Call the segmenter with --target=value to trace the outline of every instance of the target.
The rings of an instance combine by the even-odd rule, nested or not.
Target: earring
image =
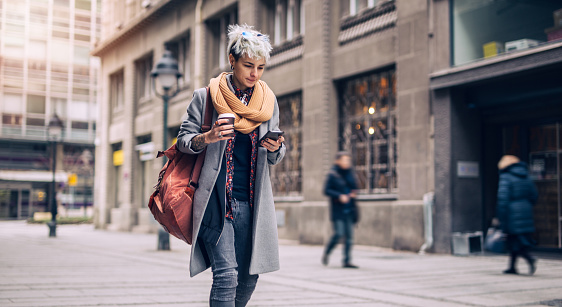
[[[231,66],[231,70],[234,70],[234,66],[232,64]]]

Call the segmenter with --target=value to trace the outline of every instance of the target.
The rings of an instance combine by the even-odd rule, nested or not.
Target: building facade
[[[515,155],[529,164],[531,176],[539,192],[539,199],[534,208],[536,230],[535,237],[539,248],[558,251],[562,248],[561,177],[560,125],[562,116],[561,84],[559,74],[562,64],[562,1],[478,1],[457,0],[453,1],[430,1],[432,16],[429,23],[431,64],[430,91],[434,119],[435,157],[435,250],[445,252],[451,251],[450,237],[453,232],[469,232],[486,230],[495,214],[495,205],[498,182],[497,163],[503,154]]]
[[[210,78],[229,68],[225,50],[227,25],[235,23],[247,23],[270,35],[274,50],[263,78],[277,95],[280,108],[280,128],[286,132],[287,155],[281,164],[272,168],[272,174],[280,237],[305,243],[322,244],[332,231],[328,215],[328,202],[323,193],[324,180],[337,151],[346,150],[352,153],[360,187],[361,222],[356,229],[356,243],[417,251],[423,243],[423,194],[434,190],[432,123],[430,111],[427,23],[427,1],[412,1],[288,0],[193,1],[128,1],[126,5],[119,1],[103,1],[102,39],[92,53],[102,59],[100,122],[97,132],[100,144],[96,149],[96,227],[129,231],[150,231],[156,228],[146,204],[163,162],[155,159],[156,151],[162,149],[163,105],[151,86],[150,69],[166,50],[170,50],[178,61],[182,75],[179,94],[171,100],[168,117],[169,144],[177,134],[194,90],[206,86]]]
[[[97,114],[96,99],[99,62],[89,54],[91,47],[100,36],[101,27],[99,13],[101,2],[86,0],[34,0],[30,1],[0,0],[0,108],[2,115],[0,122],[0,218],[29,218],[36,212],[48,211],[48,203],[51,198],[49,186],[52,180],[53,150],[56,145],[56,183],[57,202],[61,208],[59,215],[68,213],[67,209],[92,207],[93,199],[94,144]],[[47,128],[50,120],[56,114],[63,123],[62,139],[55,143],[49,141]]]

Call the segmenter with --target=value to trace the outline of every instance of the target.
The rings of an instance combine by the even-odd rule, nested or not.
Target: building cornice
[[[161,0],[148,8],[142,13],[130,20],[128,22],[123,28],[106,39],[97,44],[91,52],[91,56],[101,56],[132,35],[138,32],[167,12],[170,11],[179,0]]]

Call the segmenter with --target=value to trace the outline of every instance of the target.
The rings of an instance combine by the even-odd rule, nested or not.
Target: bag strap
[[[190,181],[188,185],[198,188],[198,182],[204,161],[206,153],[206,147],[203,152],[198,155],[190,177]],[[209,86],[207,89],[207,97],[205,103],[206,104],[205,109],[204,123],[201,127],[202,132],[208,132],[211,128],[211,123],[213,111],[214,107],[211,99]]]
[[[211,123],[213,111],[213,106],[210,93],[210,88],[206,86],[206,90],[207,94],[205,105],[206,103],[205,110],[205,115],[203,124],[201,127],[202,132],[206,132],[210,130],[211,128]]]

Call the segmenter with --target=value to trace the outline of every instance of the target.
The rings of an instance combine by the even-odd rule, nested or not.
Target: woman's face
[[[233,72],[234,79],[233,81],[236,86],[242,90],[253,87],[260,79],[264,71],[265,67],[265,59],[256,60],[245,55],[240,57],[237,62],[231,53],[229,56],[229,60],[232,66],[234,67]]]

